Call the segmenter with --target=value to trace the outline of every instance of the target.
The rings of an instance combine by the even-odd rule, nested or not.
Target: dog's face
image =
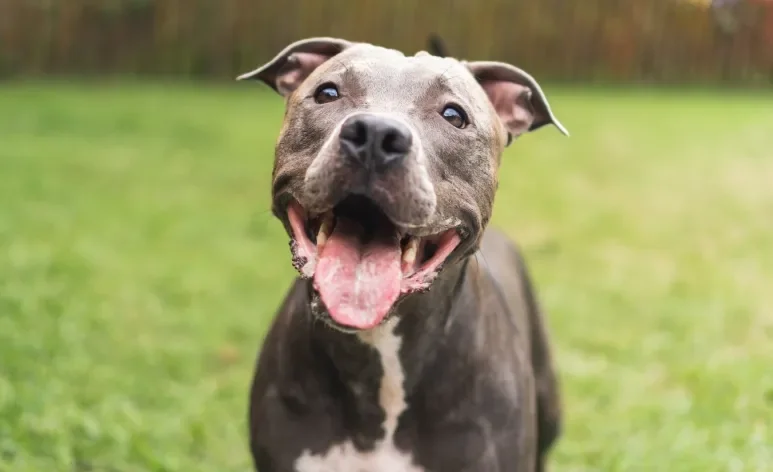
[[[368,329],[383,322],[400,296],[428,289],[443,265],[473,253],[492,212],[500,155],[512,138],[551,123],[564,130],[552,114],[538,83],[522,71],[503,63],[471,63],[419,53],[408,57],[394,50],[329,38],[315,38],[292,44],[264,66],[240,77],[260,79],[286,98],[285,118],[276,149],[272,191],[274,214],[283,221],[291,238],[293,264],[304,277],[314,278],[313,312],[334,326],[346,330]]]

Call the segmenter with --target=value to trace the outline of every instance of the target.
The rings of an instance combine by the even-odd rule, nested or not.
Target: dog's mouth
[[[442,228],[430,236],[418,237],[396,226],[372,200],[359,196],[350,196],[322,215],[309,215],[297,201],[290,201],[287,213],[293,236],[291,243],[294,267],[305,277],[313,279],[313,284],[334,323],[352,329],[369,329],[383,322],[394,304],[401,295],[428,289],[448,257],[462,240],[456,228]],[[426,231],[413,231],[424,235]]]

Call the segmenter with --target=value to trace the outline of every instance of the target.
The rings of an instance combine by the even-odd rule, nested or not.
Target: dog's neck
[[[449,327],[454,321],[453,317],[460,311],[451,307],[463,291],[455,289],[457,285],[464,283],[468,271],[469,257],[445,267],[431,287],[434,297],[429,292],[411,294],[399,303],[390,319],[380,326],[368,331],[356,333],[347,333],[336,330],[320,322],[313,322],[310,332],[315,351],[324,356],[330,368],[329,373],[333,375],[341,388],[355,394],[377,395],[377,391],[384,372],[384,362],[411,358],[410,364],[401,363],[404,376],[403,388],[408,395],[415,387],[423,372],[435,359],[440,345],[437,341],[447,336]],[[436,293],[447,294],[447,297],[438,297]],[[385,354],[396,358],[384,359]]]

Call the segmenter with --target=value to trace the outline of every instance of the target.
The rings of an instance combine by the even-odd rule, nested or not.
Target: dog
[[[546,458],[561,429],[561,401],[545,323],[524,262],[516,246],[500,232],[487,228],[498,184],[497,174],[504,147],[525,134],[551,124],[567,136],[535,78],[508,63],[441,58],[423,51],[412,56],[370,44],[320,37],[293,42],[266,64],[237,78],[263,82],[286,100],[284,119],[276,146],[272,180],[272,212],[289,233],[292,263],[300,274],[286,295],[267,334],[258,357],[250,395],[250,446],[255,467],[261,472],[381,472],[544,471]]]
[[[427,51],[432,55],[443,58],[450,56],[444,40],[438,35],[433,33],[429,35],[428,40],[428,46]]]

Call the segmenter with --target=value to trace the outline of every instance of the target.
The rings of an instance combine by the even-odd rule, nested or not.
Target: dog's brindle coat
[[[521,256],[504,235],[486,227],[492,211],[501,153],[511,138],[551,123],[564,132],[534,79],[511,65],[493,62],[466,62],[419,53],[409,58],[396,51],[332,38],[314,38],[292,44],[264,66],[241,77],[262,80],[287,99],[286,115],[277,145],[272,189],[274,214],[283,222],[292,239],[294,262],[301,275],[290,288],[261,349],[250,398],[250,443],[255,464],[259,472],[544,471],[546,454],[560,432],[560,401],[543,319]],[[317,255],[310,239],[292,224],[292,204],[308,218],[331,210],[354,193],[374,203],[401,235],[427,236],[440,233],[458,235],[453,251],[439,266],[405,287],[389,312],[375,327],[364,329],[345,325],[320,295],[331,282],[315,278],[315,265],[325,257],[320,244]],[[346,120],[368,114],[411,134],[397,165],[379,173],[368,166],[353,166],[341,142]],[[449,103],[467,119],[462,127]]]

